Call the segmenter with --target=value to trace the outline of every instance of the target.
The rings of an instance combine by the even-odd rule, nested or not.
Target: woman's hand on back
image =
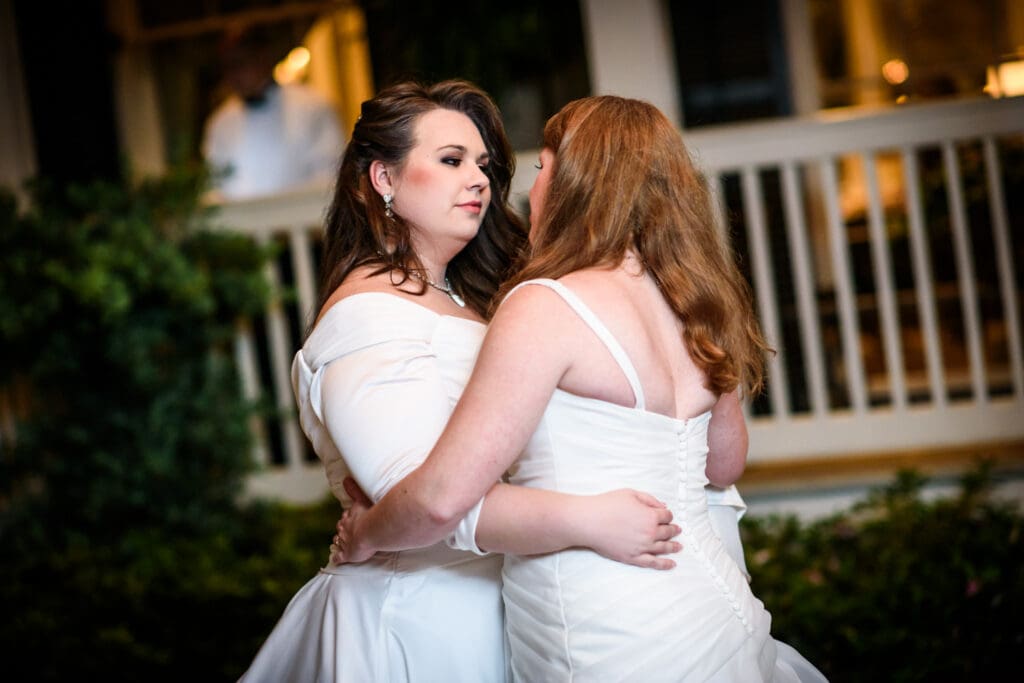
[[[352,563],[359,563],[371,558],[375,550],[360,544],[356,532],[356,526],[360,517],[373,506],[373,501],[363,492],[353,478],[347,477],[343,483],[346,491],[353,501],[349,508],[345,510],[336,525],[337,532],[330,547],[330,563],[337,565]]]
[[[584,537],[588,539],[587,547],[609,559],[641,567],[664,570],[673,568],[676,564],[672,559],[662,556],[679,552],[683,546],[672,539],[681,533],[681,528],[672,523],[673,515],[664,503],[646,493],[629,489],[621,489],[597,495],[582,497],[580,503],[586,507],[583,517],[585,521]]]

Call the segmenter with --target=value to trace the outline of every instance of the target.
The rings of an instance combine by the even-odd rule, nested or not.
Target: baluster
[[[892,405],[897,410],[905,410],[907,403],[907,395],[898,312],[894,291],[891,254],[881,197],[875,156],[863,152],[860,156],[864,168],[869,200],[869,231],[876,295],[881,316],[881,329]]]
[[[821,159],[819,164],[828,219],[828,232],[836,292],[836,302],[840,322],[844,362],[852,410],[859,415],[867,413],[867,397],[865,375],[861,351],[857,303],[855,297],[845,224],[840,209],[838,179],[833,158]]]
[[[275,404],[277,411],[275,418],[279,421],[282,435],[285,460],[288,467],[294,469],[302,466],[303,458],[302,438],[293,415],[294,410],[290,374],[291,345],[288,339],[287,326],[279,299],[275,296],[268,309],[266,321],[271,367],[272,380],[275,392]],[[273,292],[277,293],[280,289],[280,277],[276,263],[272,261],[267,264],[266,275]]]
[[[967,345],[972,389],[974,401],[978,403],[987,403],[989,394],[986,389],[985,370],[980,338],[980,325],[972,253],[962,188],[962,180],[956,148],[953,141],[947,141],[942,144],[943,161],[948,191],[948,199],[954,242],[958,282],[964,321],[964,328]]]
[[[250,405],[254,405],[260,398],[263,392],[261,380],[260,380],[251,324],[248,319],[240,319],[236,324],[234,350],[243,396]],[[253,448],[253,459],[261,466],[267,466],[270,462],[267,433],[263,418],[257,414],[252,414],[249,422],[254,441]]]
[[[825,366],[812,266],[802,199],[794,162],[785,162],[782,167],[782,175],[787,233],[790,258],[794,271],[800,327],[804,350],[804,361],[812,411],[817,418],[825,416],[828,406]]]
[[[318,312],[314,308],[316,304],[315,284],[315,275],[311,250],[310,231],[305,225],[292,227],[289,231],[289,236],[296,289],[298,296],[298,307],[300,324],[302,329],[300,334],[305,334],[306,330],[315,318]]]
[[[934,278],[931,266],[925,227],[922,199],[920,191],[920,175],[916,155],[911,147],[903,147],[902,152],[902,162],[908,219],[912,269],[913,269],[919,321],[922,327],[922,333],[931,399],[936,408],[945,408],[948,401],[942,359],[941,343],[938,330]]]
[[[744,167],[741,176],[743,199],[746,214],[752,271],[756,286],[755,290],[759,313],[766,337],[771,345],[781,345],[782,338],[778,317],[777,303],[774,294],[776,280],[772,269],[765,214],[763,194],[757,171],[754,167]],[[769,375],[768,388],[775,420],[786,420],[791,412],[788,397],[788,381],[783,362],[784,348],[769,359]]]

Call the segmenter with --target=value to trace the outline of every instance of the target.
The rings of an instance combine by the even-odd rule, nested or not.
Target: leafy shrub
[[[248,424],[253,409],[241,396],[232,353],[236,320],[264,310],[270,294],[262,271],[269,254],[245,236],[211,228],[212,215],[198,205],[204,182],[202,174],[180,171],[136,188],[103,183],[58,188],[37,184],[29,207],[19,212],[11,196],[0,195],[0,348],[0,387],[15,409],[14,431],[6,427],[0,440],[0,636],[6,680],[65,680],[91,673],[104,680],[173,679],[185,674],[234,680],[278,615],[283,601],[316,567],[337,509],[316,524],[296,521],[311,514],[263,504],[239,507],[238,498],[252,465]],[[317,529],[315,539],[296,533],[297,528]]]
[[[0,359],[0,386],[17,387],[27,403],[17,426],[17,438],[0,463],[0,498],[5,506],[0,535],[13,523],[37,526],[50,543],[86,532],[92,538],[117,538],[125,521],[140,526],[156,524],[198,529],[209,523],[211,512],[229,513],[250,464],[247,419],[249,408],[240,397],[231,351],[236,318],[263,310],[269,293],[261,269],[267,255],[249,239],[235,233],[203,230],[209,217],[197,204],[203,177],[182,172],[134,189],[103,183],[57,190],[39,185],[29,210],[19,215],[9,197],[0,201],[0,251],[5,257],[0,279],[0,341],[6,351]]]
[[[773,614],[773,635],[797,648],[835,683],[846,681],[959,681],[1002,680],[1003,672],[1013,670],[1024,639],[1024,626],[1017,617],[1024,609],[1024,546],[1021,535],[1024,519],[1016,505],[991,499],[991,473],[983,468],[964,476],[960,496],[925,502],[920,495],[925,479],[912,472],[902,472],[891,486],[878,490],[850,511],[804,526],[792,518],[749,519],[742,528],[754,590]]]

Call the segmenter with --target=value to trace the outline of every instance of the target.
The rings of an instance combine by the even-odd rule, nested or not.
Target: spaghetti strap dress
[[[510,483],[576,494],[593,494],[625,487],[645,491],[668,504],[681,531],[682,551],[670,556],[677,563],[673,570],[659,571],[617,563],[583,548],[536,556],[506,556],[503,571],[503,595],[514,680],[526,682],[599,681],[679,682],[683,681],[809,683],[826,680],[800,653],[770,637],[771,616],[752,593],[742,568],[724,546],[709,517],[706,469],[710,412],[683,420],[645,410],[644,392],[630,358],[610,331],[584,302],[568,288],[554,280],[530,280],[518,286],[545,286],[565,300],[567,315],[578,315],[607,348],[634,390],[636,405],[628,407],[556,390],[537,429],[510,474]]]

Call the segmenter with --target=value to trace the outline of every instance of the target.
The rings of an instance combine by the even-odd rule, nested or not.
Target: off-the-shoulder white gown
[[[362,565],[328,566],[297,592],[241,680],[298,683],[438,682],[491,683],[509,679],[500,590],[501,555],[478,555],[440,543],[427,548],[378,555]],[[413,302],[385,293],[362,293],[342,299],[326,312],[293,361],[292,376],[301,425],[324,464],[332,492],[347,503],[342,481],[350,471],[365,492],[376,500],[421,463],[437,440],[467,382],[486,328],[481,323],[440,315]],[[449,544],[473,549],[478,507],[460,524]]]
[[[578,315],[603,342],[630,383],[637,400],[632,408],[556,390],[530,443],[510,473],[510,483],[577,494],[591,494],[622,487],[646,491],[668,504],[682,530],[682,551],[672,556],[677,566],[670,571],[654,571],[616,563],[583,548],[531,557],[506,556],[503,573],[506,620],[515,680],[527,682],[591,681],[700,682],[738,683],[824,681],[824,677],[794,649],[770,638],[770,614],[752,593],[742,569],[725,549],[709,518],[705,470],[710,412],[685,420],[646,411],[642,386],[627,353],[591,309],[567,287],[550,279],[523,283],[551,288],[567,302],[566,315]]]

